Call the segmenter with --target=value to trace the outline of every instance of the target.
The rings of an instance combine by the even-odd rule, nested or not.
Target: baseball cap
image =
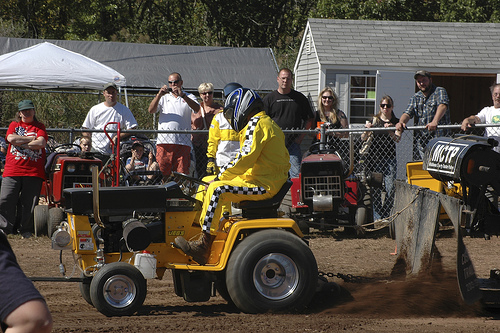
[[[139,146],[142,147],[144,147],[143,143],[140,141],[135,141],[132,145],[132,147],[133,149]]]
[[[416,79],[418,75],[422,76],[425,76],[429,78],[431,78],[431,74],[427,71],[423,70],[419,70],[417,71],[416,71],[414,75],[414,79]]]
[[[34,109],[34,105],[32,101],[30,100],[22,100],[22,101],[18,103],[18,110],[21,111],[21,110]]]
[[[105,90],[110,87],[112,87],[117,90],[118,90],[118,89],[115,83],[111,82],[106,84],[105,83],[103,90]]]

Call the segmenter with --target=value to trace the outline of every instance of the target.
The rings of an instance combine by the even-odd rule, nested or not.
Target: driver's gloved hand
[[[215,159],[213,158],[209,158],[208,161],[206,169],[206,174],[209,175],[215,175],[219,173],[219,169],[215,163]]]

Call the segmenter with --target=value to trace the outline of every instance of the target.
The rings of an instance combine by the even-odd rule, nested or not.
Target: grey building
[[[409,98],[416,91],[413,76],[414,70],[423,69],[431,72],[434,84],[445,87],[449,93],[452,123],[460,122],[465,117],[476,113],[483,107],[491,104],[491,96],[488,87],[497,81],[500,71],[500,24],[488,23],[403,22],[397,21],[368,21],[325,19],[309,19],[305,28],[300,50],[294,67],[295,79],[295,89],[305,94],[315,106],[319,91],[326,86],[334,88],[340,99],[340,108],[348,114],[350,124],[361,124],[378,110],[376,106],[380,97],[387,94],[392,96],[395,101],[395,113],[399,117],[406,108]]]

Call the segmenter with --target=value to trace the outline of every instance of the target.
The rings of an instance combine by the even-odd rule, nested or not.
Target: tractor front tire
[[[92,301],[90,295],[90,286],[92,279],[93,278],[87,277],[86,277],[82,272],[81,277],[83,280],[83,281],[79,283],[79,286],[81,294],[84,300],[89,304],[93,306]]]
[[[58,207],[53,207],[48,210],[48,220],[47,227],[49,239],[52,235],[57,229],[59,225],[64,219],[64,212],[62,208]]]
[[[309,247],[296,235],[284,230],[266,229],[252,234],[241,241],[231,254],[227,265],[226,278],[227,289],[232,301],[242,311],[248,313],[262,313],[270,311],[297,311],[308,305],[315,293],[318,276],[318,270],[315,258]]]
[[[42,235],[47,234],[47,229],[49,210],[47,205],[36,205],[34,208],[34,217],[33,215],[34,222],[34,226],[35,236],[38,236],[37,237]],[[49,238],[51,235],[50,233]]]
[[[142,305],[146,297],[147,291],[147,283],[142,273],[135,267],[127,263],[115,262],[103,266],[95,275],[92,279],[90,286],[90,297],[93,305],[98,311],[107,316],[124,316],[131,315],[137,311]]]

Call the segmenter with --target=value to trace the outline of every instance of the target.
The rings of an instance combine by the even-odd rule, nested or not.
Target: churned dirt
[[[109,318],[99,313],[81,298],[78,283],[46,282],[34,282],[46,299],[54,319],[54,332],[178,332],[182,331],[209,332],[412,332],[500,332],[500,312],[485,311],[479,304],[466,305],[461,301],[454,271],[456,246],[456,239],[451,235],[440,235],[436,242],[441,256],[441,263],[434,274],[425,278],[406,280],[391,278],[391,272],[395,262],[395,241],[379,232],[362,239],[344,237],[343,233],[314,234],[309,237],[310,246],[316,257],[320,271],[326,273],[329,282],[313,300],[310,306],[302,313],[246,315],[231,307],[219,296],[203,303],[188,303],[175,295],[170,275],[166,274],[163,280],[148,280],[148,294],[142,309],[134,316]],[[25,273],[29,276],[59,276],[59,252],[51,249],[48,237],[24,239],[12,235],[9,240]],[[479,277],[488,278],[490,269],[499,267],[500,240],[494,236],[489,242],[479,238],[466,238],[465,242]],[[72,274],[72,258],[70,252],[65,252],[64,257],[68,275]],[[340,274],[352,274],[359,283],[345,282],[336,276]],[[73,276],[78,277],[80,273],[76,272]]]

